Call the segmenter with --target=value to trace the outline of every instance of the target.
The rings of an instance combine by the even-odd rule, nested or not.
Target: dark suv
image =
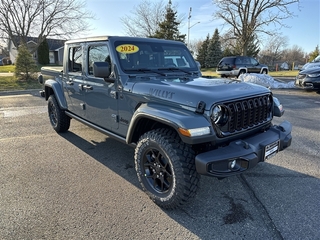
[[[224,57],[218,64],[216,72],[223,77],[234,76],[238,77],[240,75],[244,73],[256,73],[267,74],[268,72],[268,68],[265,64],[260,64],[257,60],[251,57],[245,56],[232,56],[228,57]]]

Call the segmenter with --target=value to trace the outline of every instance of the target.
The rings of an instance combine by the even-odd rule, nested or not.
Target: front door
[[[88,56],[87,63],[88,69],[86,69],[86,79],[84,87],[85,88],[86,110],[86,119],[94,124],[111,131],[118,129],[118,104],[117,83],[111,83],[107,82],[102,78],[98,78],[93,76],[93,72],[92,67],[94,62],[100,62],[107,61],[111,67],[111,60],[107,43],[91,43],[86,47],[88,52]]]

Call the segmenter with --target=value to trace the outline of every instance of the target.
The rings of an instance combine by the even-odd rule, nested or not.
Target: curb
[[[4,91],[0,91],[0,96],[16,95],[20,95],[27,94],[36,95],[40,96],[39,90],[40,91],[42,90],[40,89],[31,89],[27,90],[20,90]]]

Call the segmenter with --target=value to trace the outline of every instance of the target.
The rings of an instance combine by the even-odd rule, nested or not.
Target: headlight
[[[216,124],[220,125],[224,125],[228,120],[228,111],[226,107],[222,105],[216,105],[212,110],[211,116],[211,120]]]
[[[320,75],[320,73],[316,73],[314,74],[307,74],[307,76],[312,78],[319,77]]]

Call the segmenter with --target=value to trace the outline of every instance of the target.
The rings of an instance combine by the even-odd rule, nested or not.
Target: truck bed
[[[57,77],[63,73],[63,66],[45,66],[47,67],[42,67],[41,69],[41,73],[43,77],[44,80],[51,79]]]

